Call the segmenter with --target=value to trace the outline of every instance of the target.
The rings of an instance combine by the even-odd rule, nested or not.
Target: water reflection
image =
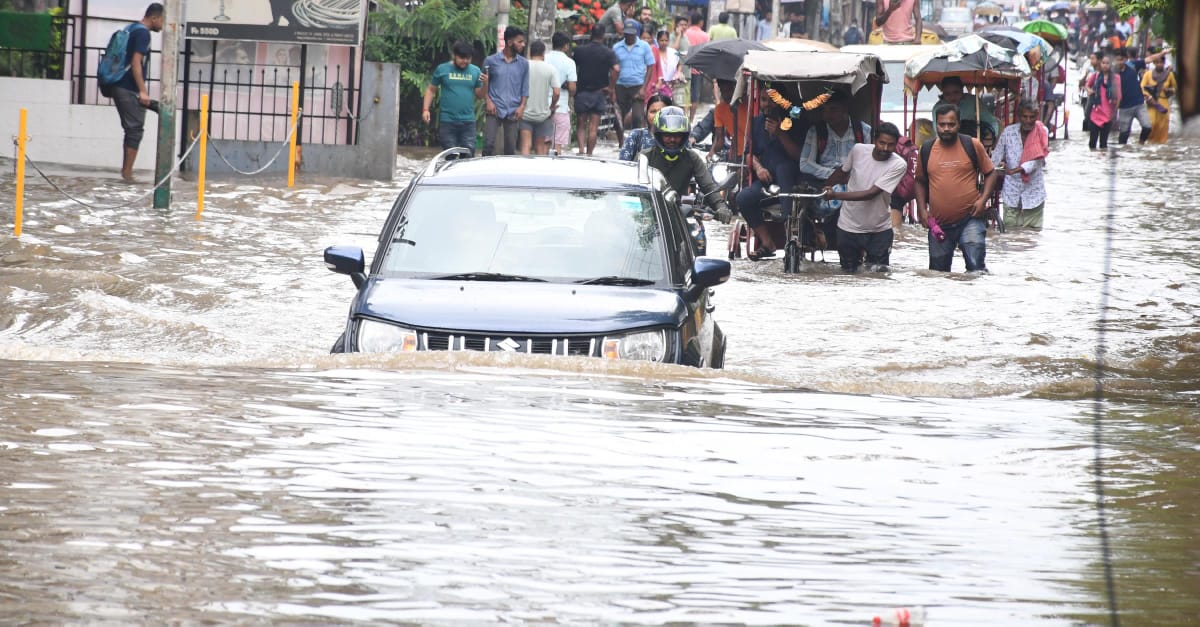
[[[6,415],[23,415],[34,407],[43,424],[10,423],[1,445],[23,479],[1,487],[11,559],[29,569],[21,580],[2,580],[26,619],[82,619],[97,611],[115,620],[158,618],[240,621],[251,619],[434,621],[564,620],[570,622],[861,622],[873,608],[895,604],[922,604],[948,625],[995,614],[1030,620],[1063,610],[1089,616],[1097,607],[1081,569],[1094,550],[1087,490],[1088,430],[1078,407],[1044,401],[932,401],[801,393],[728,381],[640,380],[469,368],[461,372],[352,370],[189,372],[149,366],[31,364],[16,382],[29,393],[3,401]]]

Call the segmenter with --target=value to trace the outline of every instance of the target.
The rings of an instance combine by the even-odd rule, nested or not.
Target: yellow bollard
[[[199,136],[198,177],[198,190],[196,220],[200,220],[204,205],[204,199],[206,168],[206,151],[208,128],[208,115],[209,97],[206,93],[201,96],[199,123]]]
[[[298,118],[299,100],[299,81],[294,81],[292,85],[291,128],[292,129],[290,142],[288,180],[288,188],[294,187],[295,170],[296,166],[297,144],[296,130]]]
[[[15,216],[14,236],[19,238],[22,233],[24,180],[25,176],[25,158],[27,138],[27,109],[21,108],[19,114],[19,125],[17,145]]]

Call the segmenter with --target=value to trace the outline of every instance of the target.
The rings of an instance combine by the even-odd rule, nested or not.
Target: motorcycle
[[[699,191],[694,189],[694,193],[687,195],[680,199],[680,204],[686,218],[690,220],[689,227],[693,240],[695,253],[698,257],[706,255],[707,247],[707,238],[704,222],[718,217],[710,212],[705,201],[706,195]],[[745,167],[740,164],[715,161],[709,163],[709,172],[718,187],[711,193],[724,196],[728,204],[734,190],[741,177],[741,170]]]

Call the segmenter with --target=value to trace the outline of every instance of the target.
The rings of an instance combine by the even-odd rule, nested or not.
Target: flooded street
[[[371,258],[383,218],[422,159],[402,157],[394,184],[301,177],[291,190],[275,179],[210,181],[203,217],[197,221],[194,183],[176,182],[173,209],[80,207],[29,173],[23,236],[12,238],[14,184],[7,173],[0,185],[0,595],[5,623],[223,623],[626,623],[867,624],[879,609],[926,607],[929,625],[1106,624],[1109,612],[1092,466],[1100,433],[1117,603],[1126,625],[1180,625],[1200,617],[1200,339],[1196,140],[1091,154],[1075,121],[1068,141],[1051,142],[1045,231],[988,232],[988,275],[928,272],[923,228],[903,227],[887,275],[842,275],[833,252],[795,276],[782,273],[782,262],[735,260],[732,280],[718,289],[715,315],[730,339],[725,371],[506,354],[330,355],[354,291],[349,278],[326,271],[320,253],[331,244],[361,245]],[[48,171],[67,192],[99,205],[120,204],[145,193],[107,173]],[[724,257],[725,226],[709,224],[709,254]],[[1095,403],[1097,355],[1105,350],[1104,404]],[[1109,309],[1101,343],[1101,304],[1107,289]]]

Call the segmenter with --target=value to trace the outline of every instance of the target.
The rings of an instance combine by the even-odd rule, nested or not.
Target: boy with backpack
[[[150,46],[150,32],[161,32],[164,22],[164,9],[162,4],[155,2],[148,6],[142,20],[130,24],[111,37],[98,69],[97,78],[102,94],[112,98],[119,114],[124,134],[121,177],[130,183],[134,180],[132,170],[144,132],[145,111],[148,107],[157,111],[157,106],[149,97],[146,81],[149,66]]]

